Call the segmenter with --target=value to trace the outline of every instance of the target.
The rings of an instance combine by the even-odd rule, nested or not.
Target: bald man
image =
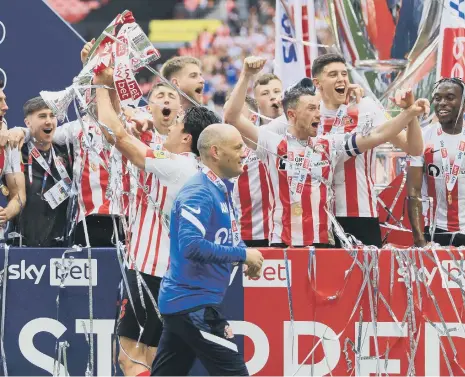
[[[230,281],[231,273],[237,264],[245,263],[245,274],[254,277],[259,276],[263,260],[262,254],[256,249],[247,249],[241,239],[231,198],[232,184],[229,180],[241,174],[244,155],[244,144],[240,134],[233,126],[221,124],[213,124],[204,129],[200,135],[197,145],[204,167],[180,191],[172,207],[170,230],[171,239],[170,250],[170,266],[162,281],[159,297],[159,308],[164,320],[164,326],[151,375],[187,375],[197,357],[211,375],[249,375],[243,357],[238,351],[231,328],[219,309]]]

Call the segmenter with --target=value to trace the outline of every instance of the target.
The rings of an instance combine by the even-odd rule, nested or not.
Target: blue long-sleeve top
[[[162,281],[159,296],[159,307],[161,314],[173,314],[204,306],[221,304],[229,284],[231,272],[233,267],[232,263],[246,261],[246,248],[242,241],[237,246],[233,246],[232,238],[231,221],[228,208],[233,208],[231,198],[232,184],[228,181],[224,181],[228,190],[227,196],[207,178],[205,174],[200,172],[190,179],[180,191],[172,207],[170,227],[170,263],[169,268]]]

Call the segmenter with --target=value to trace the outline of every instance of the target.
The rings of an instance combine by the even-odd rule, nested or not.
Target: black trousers
[[[242,355],[238,351],[228,323],[216,308],[206,307],[189,313],[163,316],[164,321],[162,334],[153,366],[151,375],[158,376],[187,376],[194,363],[195,359],[199,359],[210,375],[217,376],[248,376],[249,374]]]
[[[93,247],[114,247],[116,239],[113,237],[114,231],[112,216],[90,215],[85,218],[86,222],[90,245]],[[76,226],[74,238],[74,244],[79,245],[86,246],[86,243],[84,231],[83,220]],[[119,240],[124,243],[125,238],[120,219],[116,217],[116,221],[119,234]]]
[[[340,224],[346,233],[348,233],[352,235],[359,240],[365,245],[373,245],[378,247],[378,248],[382,247],[382,240],[381,231],[378,218],[358,217],[335,217]],[[341,248],[341,244],[339,238],[335,235],[335,248]]]
[[[433,241],[443,246],[453,246],[457,247],[461,246],[465,246],[465,234],[460,233],[452,234],[443,234],[447,232],[447,231],[436,227],[435,231]],[[424,230],[424,235],[427,242],[431,242],[431,237],[429,231],[429,226],[426,226]]]

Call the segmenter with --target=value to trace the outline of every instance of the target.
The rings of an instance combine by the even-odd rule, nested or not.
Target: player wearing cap
[[[425,145],[424,152],[419,156],[411,157],[407,176],[408,198],[408,212],[415,245],[421,247],[425,246],[427,241],[432,241],[444,246],[465,246],[465,172],[463,164],[465,149],[465,130],[463,124],[465,93],[465,86],[462,80],[447,78],[439,81],[434,92],[432,101],[438,121],[431,124],[423,129],[423,136]],[[421,225],[422,211],[425,218],[425,224],[424,233]]]

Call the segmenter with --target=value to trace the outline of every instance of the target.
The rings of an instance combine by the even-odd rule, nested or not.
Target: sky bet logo
[[[29,264],[27,265],[25,260],[21,260],[20,264],[12,264],[8,266],[8,279],[17,280],[31,280],[36,285],[42,281],[47,265],[39,265]],[[90,273],[89,263],[87,259],[73,259],[71,264],[67,271],[67,275],[64,281],[64,286],[88,286]],[[51,258],[49,264],[50,278],[49,282],[51,286],[60,286],[63,272],[60,268],[62,262],[62,258]],[[92,285],[97,286],[97,260],[92,259]],[[69,260],[65,260],[66,264]]]

